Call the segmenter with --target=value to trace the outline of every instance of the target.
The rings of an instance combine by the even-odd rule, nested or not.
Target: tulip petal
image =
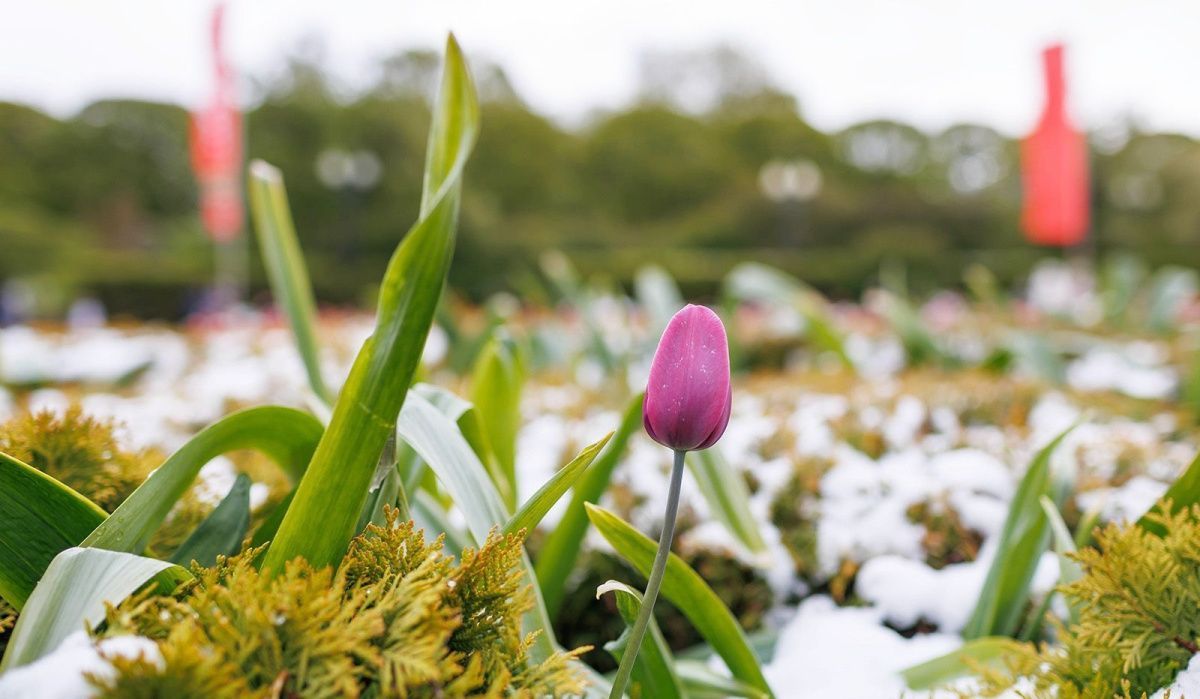
[[[731,394],[727,337],[722,323],[714,312],[703,306],[688,305],[674,316],[664,332],[653,360],[644,405],[644,425],[651,439],[678,451],[711,447],[723,433],[729,417]]]

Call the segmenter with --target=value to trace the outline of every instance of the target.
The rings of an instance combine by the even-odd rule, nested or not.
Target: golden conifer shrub
[[[1063,699],[1092,699],[1100,697],[1144,697],[1170,684],[1200,648],[1200,504],[1174,512],[1169,502],[1162,502],[1148,517],[1152,528],[1161,528],[1162,536],[1136,524],[1110,524],[1096,532],[1096,547],[1084,549],[1074,556],[1084,568],[1084,577],[1059,589],[1079,614],[1078,624],[1055,626],[1057,642],[1037,647],[1027,644],[1003,671],[984,672],[984,682],[991,694],[998,694],[1021,678],[1034,683],[1037,693],[1033,696]]]
[[[160,461],[153,451],[132,452],[121,448],[115,435],[113,423],[86,415],[79,406],[72,406],[60,415],[49,410],[23,414],[0,425],[0,450],[49,475],[80,493],[109,513],[141,484]]]
[[[104,635],[139,634],[155,640],[162,654],[160,659],[116,660],[114,678],[91,678],[103,697],[412,697],[538,697],[579,694],[585,682],[569,661],[579,652],[556,653],[538,663],[530,658],[533,636],[521,634],[521,615],[533,605],[531,590],[521,574],[522,536],[492,534],[480,549],[465,549],[459,562],[444,554],[441,538],[429,543],[412,522],[399,522],[397,512],[389,509],[385,526],[372,525],[355,539],[337,571],[312,568],[300,558],[290,562],[283,573],[271,579],[260,574],[254,564],[262,548],[220,561],[212,568],[195,568],[196,579],[167,597],[142,594],[109,611]]]

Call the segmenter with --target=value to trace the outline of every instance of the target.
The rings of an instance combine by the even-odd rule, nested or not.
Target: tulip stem
[[[682,450],[674,450],[674,461],[662,531],[657,552],[640,607],[638,616],[632,629],[612,685],[610,699],[618,699],[622,697],[653,613],[653,608],[661,586],[673,539],[686,452]]]

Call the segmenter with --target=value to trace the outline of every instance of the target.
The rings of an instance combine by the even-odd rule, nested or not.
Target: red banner
[[[190,135],[192,164],[200,187],[200,206],[202,220],[206,229],[216,241],[225,241],[236,238],[240,232],[244,215],[240,173],[243,156],[241,117],[234,103],[233,75],[224,55],[222,43],[223,5],[214,7],[211,32],[215,80],[215,90],[210,104],[191,114]]]
[[[1021,144],[1023,199],[1022,226],[1030,242],[1040,245],[1066,247],[1079,244],[1086,238],[1089,222],[1089,188],[1086,138],[1073,128],[1066,113],[1065,98],[1066,89],[1063,65],[1063,46],[1054,44],[1043,52],[1046,87],[1046,103],[1037,127]]]

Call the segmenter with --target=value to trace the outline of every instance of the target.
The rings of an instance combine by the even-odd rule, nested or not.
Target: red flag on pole
[[[215,90],[210,103],[190,116],[190,136],[192,162],[200,187],[200,206],[202,220],[207,231],[216,241],[227,241],[238,237],[243,219],[243,205],[240,178],[242,155],[242,140],[241,119],[234,103],[233,74],[223,53],[222,40],[222,27],[224,6],[219,4],[214,8],[211,30],[211,37],[214,62]]]
[[[1075,130],[1067,117],[1065,105],[1065,79],[1063,67],[1063,46],[1053,45],[1042,51],[1046,85],[1046,103],[1037,127],[1021,144],[1022,178],[1024,192],[1022,226],[1030,242],[1040,245],[1067,247],[1079,244],[1086,236],[1089,223],[1089,193],[1087,151],[1085,137]]]

